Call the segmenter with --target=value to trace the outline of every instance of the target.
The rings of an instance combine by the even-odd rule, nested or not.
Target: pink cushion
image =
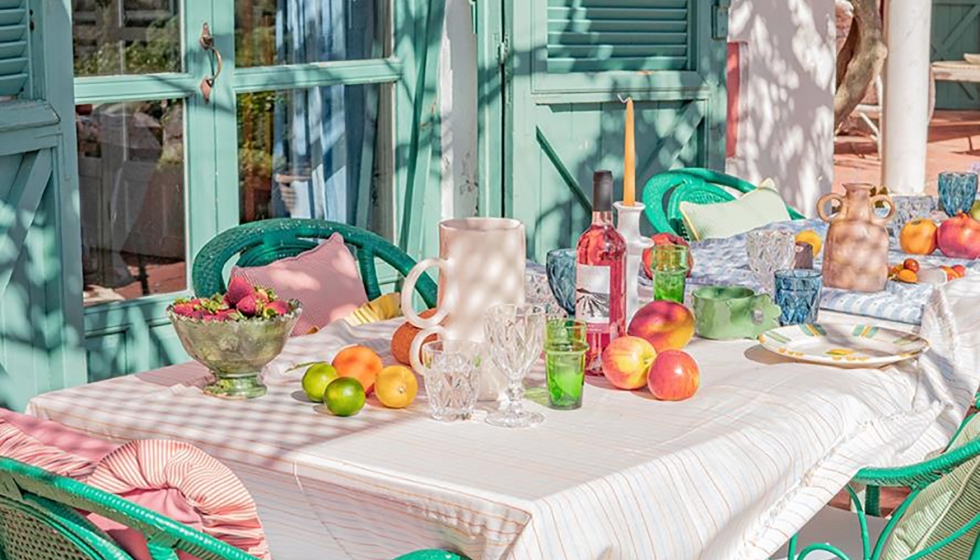
[[[121,496],[165,515],[187,523],[218,539],[260,558],[269,558],[268,547],[254,501],[239,479],[224,465],[203,451],[187,443],[162,440],[140,440],[127,443],[104,458],[97,466],[87,481],[91,485]],[[116,540],[138,559],[144,558],[145,546],[141,538],[135,541],[140,546],[132,549],[127,546],[134,546],[132,538],[113,535]],[[109,520],[92,520],[109,532],[123,529]]]
[[[33,465],[59,475],[83,480],[95,469],[96,463],[116,449],[118,445],[84,434],[52,421],[35,418],[4,409],[0,409],[0,455]]]
[[[234,267],[230,275],[242,277],[254,285],[273,288],[281,298],[300,300],[303,310],[292,336],[308,334],[314,327],[320,328],[345,317],[367,302],[367,296],[358,272],[357,263],[344,243],[343,236],[334,233],[329,239],[315,247],[296,256],[282,259],[262,267]]]

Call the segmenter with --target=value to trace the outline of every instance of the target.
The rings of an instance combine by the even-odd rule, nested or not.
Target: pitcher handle
[[[410,347],[410,360],[412,368],[421,375],[424,370],[420,357],[420,353],[422,345],[428,337],[433,335],[442,336],[446,335],[446,330],[441,326],[437,325],[432,327],[426,328],[416,334]]]
[[[889,210],[888,214],[882,217],[874,217],[882,223],[888,222],[894,215],[896,211],[896,207],[890,195],[886,194],[880,194],[871,198],[870,202],[873,210],[879,202],[887,203]]]
[[[427,329],[439,325],[454,309],[457,297],[455,284],[453,280],[454,270],[451,262],[447,260],[438,258],[427,258],[416,264],[407,275],[401,292],[401,303],[402,311],[408,322],[421,329]],[[428,318],[423,318],[414,310],[412,300],[416,284],[422,273],[431,266],[437,266],[443,276],[440,286],[441,292],[435,314]]]
[[[825,206],[828,201],[836,201],[843,206],[844,197],[842,195],[835,193],[830,193],[823,196],[818,200],[817,207],[817,212],[819,216],[823,221],[828,222],[830,221],[831,216],[825,212]]]

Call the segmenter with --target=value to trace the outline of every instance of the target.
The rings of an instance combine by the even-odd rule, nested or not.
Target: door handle
[[[212,65],[213,75],[207,76],[203,78],[199,86],[206,103],[209,102],[211,93],[215,82],[221,73],[223,65],[223,60],[220,51],[215,47],[213,38],[210,32],[208,24],[205,22],[202,27],[202,31],[199,39],[199,43],[202,49],[214,55]],[[215,61],[217,66],[215,70],[214,65]]]

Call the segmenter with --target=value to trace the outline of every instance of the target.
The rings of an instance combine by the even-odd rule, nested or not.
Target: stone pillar
[[[883,141],[882,152],[882,183],[894,194],[918,194],[924,191],[926,183],[926,163],[930,94],[930,47],[932,0],[889,0],[885,14],[885,31],[888,53],[884,73],[884,94],[882,124]]]

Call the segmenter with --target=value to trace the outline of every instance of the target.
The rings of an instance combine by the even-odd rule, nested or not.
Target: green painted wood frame
[[[484,34],[480,41],[480,161],[502,171],[498,180],[481,168],[481,199],[489,208],[480,212],[491,215],[496,212],[524,220],[528,231],[530,257],[541,259],[550,248],[572,245],[591,217],[591,171],[602,168],[613,169],[618,181],[621,175],[624,111],[618,96],[632,96],[636,104],[637,174],[641,181],[655,173],[676,167],[695,166],[720,169],[724,166],[726,103],[725,69],[727,0],[601,0],[578,12],[596,11],[596,20],[573,23],[573,39],[583,41],[592,29],[615,31],[609,40],[629,50],[643,36],[652,41],[667,40],[678,31],[688,34],[683,59],[651,70],[649,65],[668,64],[660,60],[604,58],[601,49],[592,61],[549,66],[550,37],[562,33],[562,24],[549,17],[549,8],[573,4],[546,0],[507,0],[498,7],[482,6],[475,26]],[[503,132],[499,144],[492,136],[497,129]],[[587,49],[588,42],[571,48]]]
[[[238,224],[239,209],[237,151],[237,94],[332,85],[394,84],[381,103],[394,103],[393,142],[394,197],[386,207],[393,206],[390,228],[400,246],[414,256],[431,253],[437,245],[435,229],[422,226],[438,222],[439,136],[438,132],[437,77],[439,48],[445,0],[391,0],[393,46],[376,48],[377,58],[261,67],[237,68],[235,63],[233,0],[183,0],[184,72],[75,78],[75,103],[182,98],[185,103],[185,184],[187,212],[187,263],[213,236]],[[176,294],[164,294],[122,302],[109,303],[85,308],[84,321],[91,381],[122,374],[150,369],[187,359],[163,311]],[[225,65],[208,102],[204,101],[198,88],[201,79],[212,72],[209,56],[197,43],[204,22],[208,22],[215,46],[223,55]],[[389,269],[380,271],[386,284],[396,278]],[[366,204],[356,210],[359,217],[366,216]],[[364,165],[371,165],[373,154],[366,154]],[[366,181],[361,189],[371,188]],[[76,238],[65,246],[78,243]],[[71,33],[62,36],[70,41]]]
[[[16,100],[0,100],[0,233],[5,241],[0,249],[0,406],[21,410],[33,394],[85,382],[81,344],[83,337],[81,287],[80,227],[77,214],[78,200],[72,94],[70,81],[71,71],[70,44],[63,39],[71,34],[69,0],[29,0],[22,16],[30,20],[28,42],[28,81]]]
[[[980,53],[980,3],[975,0],[933,0],[931,47],[931,60],[936,61],[963,60],[963,54]],[[952,110],[980,110],[980,83],[936,81],[936,108]]]

